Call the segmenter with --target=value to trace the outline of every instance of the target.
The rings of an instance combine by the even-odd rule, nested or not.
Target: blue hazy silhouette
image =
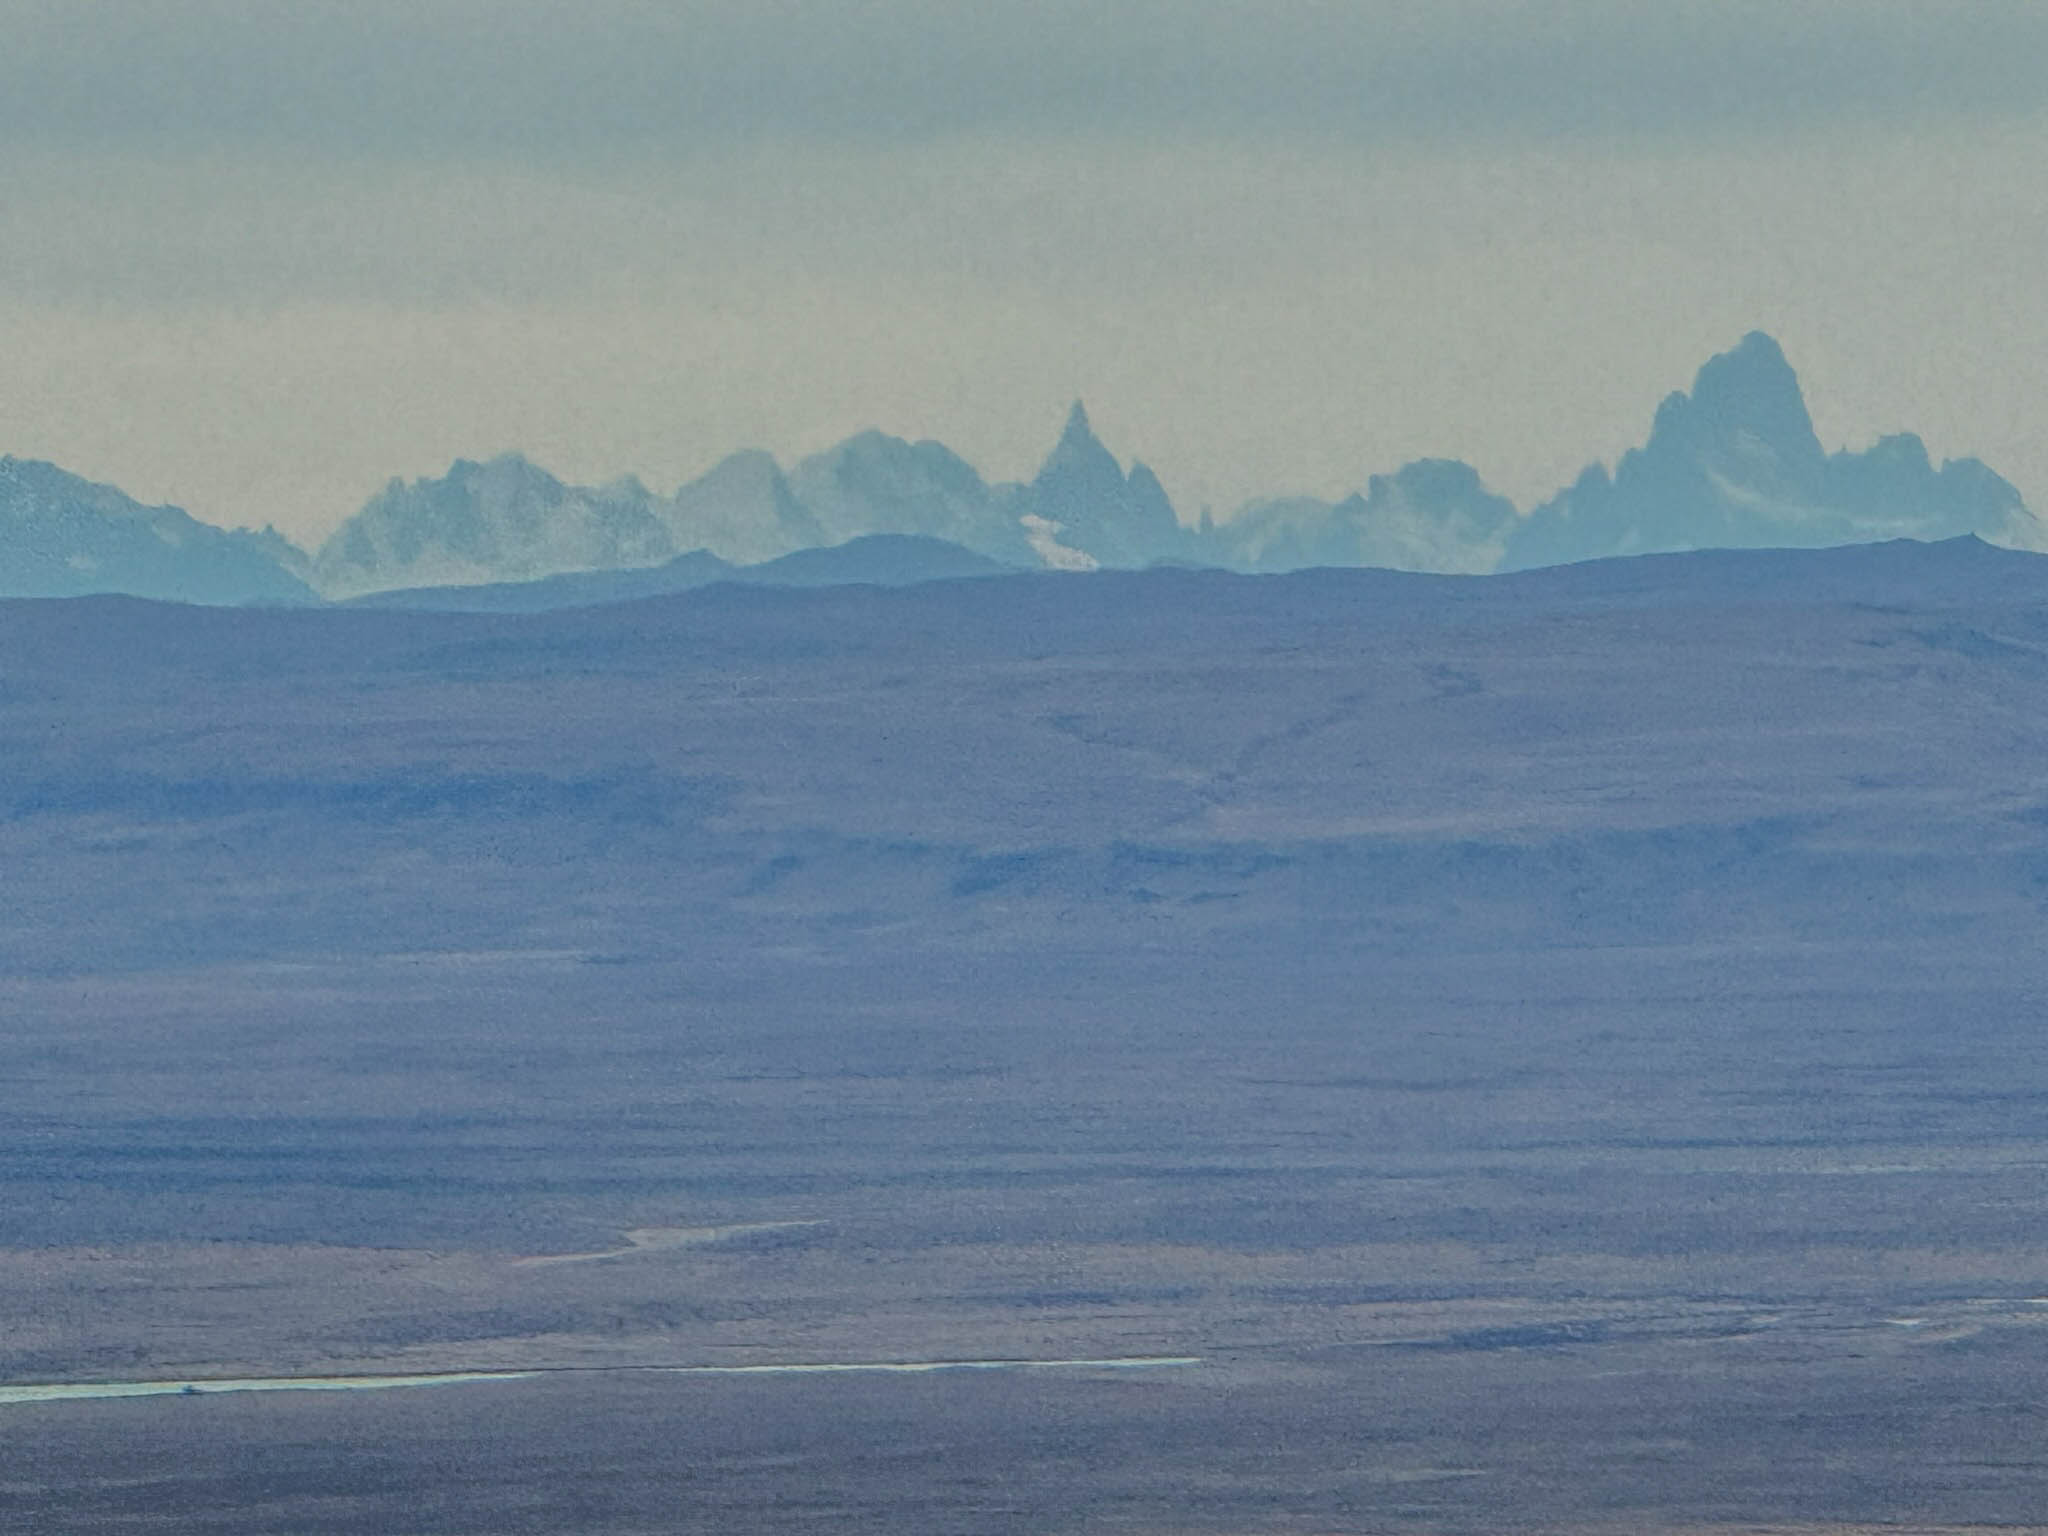
[[[1690,394],[1674,393],[1659,407],[1647,446],[1624,455],[1613,474],[1595,464],[1568,490],[1536,509],[1513,533],[1502,564],[1511,569],[1623,554],[1718,547],[1819,547],[1904,537],[1938,539],[1968,534],[2033,548],[2040,544],[2040,528],[2013,487],[1974,459],[1956,460],[1934,469],[1919,438],[1908,434],[1886,437],[1866,452],[1826,454],[1816,436],[1794,372],[1775,341],[1757,331],[1701,368]]]
[[[198,521],[174,506],[145,507],[110,486],[94,484],[45,462],[0,457],[0,597],[58,597],[110,592],[207,604],[294,604],[317,600],[304,580],[305,556],[275,531],[223,530]]]
[[[0,595],[55,596],[115,592],[207,603],[287,603],[393,593],[392,605],[506,611],[624,600],[729,580],[768,584],[903,583],[1017,568],[1076,571],[1188,563],[1258,574],[1347,565],[1450,574],[1483,574],[1616,556],[1710,548],[1808,547],[1970,535],[2019,549],[2048,549],[2048,535],[2012,486],[1975,458],[1933,464],[1918,436],[1891,434],[1865,450],[1828,452],[1816,436],[1797,377],[1776,341],[1757,331],[1701,367],[1690,392],[1673,392],[1657,410],[1647,443],[1610,470],[1600,463],[1525,516],[1459,460],[1419,459],[1332,503],[1304,496],[1253,501],[1232,518],[1184,524],[1156,475],[1140,461],[1125,469],[1075,402],[1057,443],[1029,484],[993,485],[945,445],[864,431],[786,472],[766,451],[739,451],[666,497],[628,476],[594,489],[567,484],[516,454],[454,463],[442,478],[390,483],[308,557],[272,531],[223,533],[170,508],[149,509],[49,466],[0,460]],[[896,539],[827,559],[822,552],[873,538]]]

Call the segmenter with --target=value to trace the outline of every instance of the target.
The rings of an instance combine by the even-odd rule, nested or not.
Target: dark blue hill
[[[719,583],[772,587],[818,587],[842,585],[902,586],[931,581],[1002,574],[1014,569],[945,540],[919,535],[878,534],[857,538],[840,545],[806,549],[755,565],[736,566],[702,549],[650,568],[563,574],[528,582],[416,588],[380,592],[352,600],[352,607],[474,613],[529,613],[628,602],[692,591]]]

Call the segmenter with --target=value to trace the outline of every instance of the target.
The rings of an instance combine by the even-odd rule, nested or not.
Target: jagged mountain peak
[[[686,483],[658,510],[668,526],[676,551],[704,549],[739,565],[759,562],[829,540],[812,514],[799,500],[776,458],[765,450],[747,449],[726,456],[696,480]]]
[[[1087,564],[1133,568],[1186,556],[1189,541],[1160,482],[1144,464],[1134,462],[1128,475],[1110,450],[1096,437],[1082,403],[1074,402],[1059,441],[1030,485],[1020,490],[1017,506],[1019,518],[1030,530],[1038,558],[1052,566]]]
[[[443,477],[392,482],[330,536],[313,560],[312,571],[321,590],[329,596],[350,596],[397,587],[539,578],[567,571],[651,565],[677,553],[647,491],[636,481],[618,481],[598,491],[568,485],[519,454],[507,452],[484,461],[457,458]]]
[[[1646,446],[1626,453],[1611,477],[1597,467],[1525,518],[1508,543],[1502,568],[1512,569],[1619,555],[1718,547],[1817,547],[1902,537],[1934,540],[1972,532],[2016,547],[2040,547],[2044,533],[2010,486],[1971,460],[1952,461],[1935,470],[1921,441],[1907,433],[1887,437],[1863,452],[1826,453],[1817,439],[1796,374],[1776,340],[1759,330],[1701,366],[1690,393],[1674,393],[1660,405]]]
[[[516,450],[507,450],[482,460],[459,458],[453,461],[444,479],[460,481],[490,480],[502,483],[530,482],[536,484],[559,485],[563,482]]]
[[[1124,473],[1116,458],[1095,434],[1083,404],[1077,399],[1071,407],[1059,440],[1041,468],[1035,482],[1042,485],[1055,480],[1071,480],[1103,485],[1112,480],[1122,484]]]
[[[1405,495],[1448,499],[1487,495],[1481,476],[1475,467],[1461,460],[1438,458],[1422,458],[1403,465],[1390,476],[1374,475],[1369,478],[1368,490],[1385,481]]]
[[[1127,484],[1138,494],[1149,497],[1165,497],[1164,488],[1155,472],[1143,461],[1133,459],[1127,478]]]
[[[1771,454],[1787,470],[1811,468],[1824,457],[1796,374],[1777,341],[1762,331],[1751,331],[1733,348],[1710,358],[1698,371],[1690,393],[1674,393],[1660,406],[1649,443],[1649,453],[1698,451],[1709,447],[1725,451]]]
[[[295,604],[313,601],[314,594],[298,577],[304,554],[271,530],[224,529],[199,521],[177,506],[142,506],[111,485],[92,482],[48,462],[0,457],[0,596],[53,597],[109,593],[205,604]]]
[[[802,461],[790,475],[795,495],[815,517],[828,542],[838,543],[867,535],[903,535],[942,539],[1008,564],[1035,563],[1021,527],[977,471],[945,445],[929,440],[914,442],[870,428]]]
[[[1225,522],[1210,524],[1195,535],[1198,550],[1230,567],[1246,571],[1277,572],[1314,567],[1370,566],[1413,571],[1479,574],[1493,569],[1518,518],[1513,504],[1487,490],[1475,468],[1458,460],[1426,459],[1411,462],[1391,474],[1371,475],[1364,493],[1354,492],[1335,503],[1304,496],[1253,503]]]
[[[761,449],[741,449],[723,457],[702,475],[682,488],[746,484],[770,486],[784,478],[781,466],[773,454]]]
[[[1782,347],[1774,337],[1761,330],[1750,330],[1734,346],[1710,358],[1696,373],[1693,394],[1713,394],[1716,389],[1758,383],[1780,387],[1796,387],[1796,375]]]
[[[907,440],[871,426],[856,433],[828,451],[844,456],[869,458],[890,456],[910,450],[912,446]]]
[[[957,490],[987,489],[980,475],[965,460],[941,443],[931,440],[912,441],[870,427],[803,461],[796,474],[801,478],[827,472],[842,479],[870,477],[935,477]]]

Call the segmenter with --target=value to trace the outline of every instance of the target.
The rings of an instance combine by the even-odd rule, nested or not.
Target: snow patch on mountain
[[[1059,543],[1060,525],[1036,514],[1026,513],[1019,519],[1033,552],[1048,570],[1085,572],[1099,569],[1099,561],[1085,552]]]

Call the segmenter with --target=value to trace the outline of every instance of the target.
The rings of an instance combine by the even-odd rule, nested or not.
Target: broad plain
[[[245,1393],[1,1405],[0,1517],[19,1530],[250,1532],[1057,1531],[1299,1533],[2024,1531],[2039,1518],[2048,1304],[2043,911],[2048,898],[2048,584],[2036,559],[1966,542],[1800,553],[1680,556],[1489,579],[1172,572],[691,595],[537,616],[212,611],[107,600],[3,606],[0,1383],[508,1373],[522,1378],[361,1393]],[[657,1367],[1137,1359],[1175,1367],[700,1375]]]

